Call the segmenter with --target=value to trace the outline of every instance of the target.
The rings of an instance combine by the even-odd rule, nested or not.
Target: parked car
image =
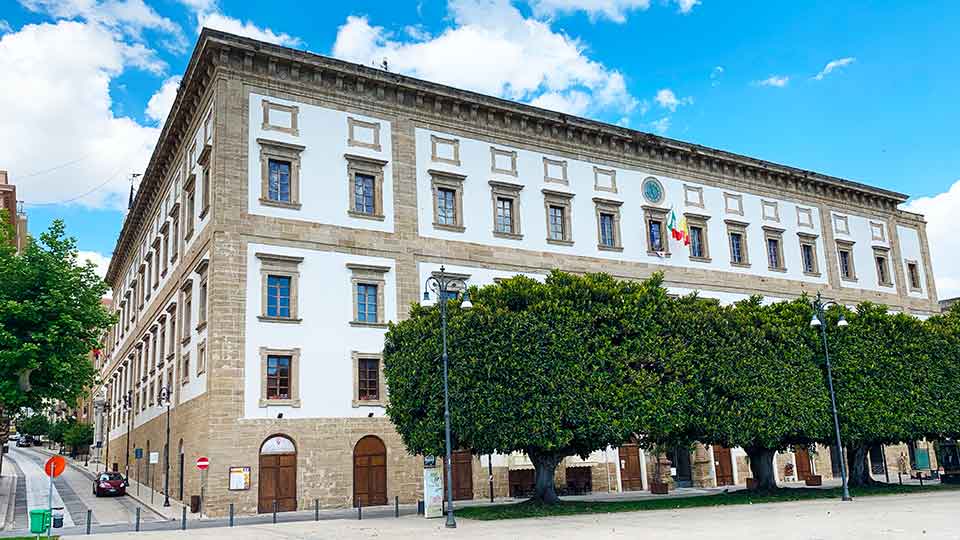
[[[28,447],[32,446],[32,441],[31,437],[27,436],[22,436],[17,439],[16,446],[19,447]]]
[[[123,475],[117,472],[105,472],[98,475],[93,484],[93,494],[97,497],[105,495],[125,495],[126,492],[127,482]]]

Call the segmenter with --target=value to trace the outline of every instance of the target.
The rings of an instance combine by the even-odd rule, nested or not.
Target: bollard
[[[89,535],[91,534],[91,532],[92,510],[88,508],[86,518],[86,534]]]
[[[141,510],[139,506],[136,509],[135,527],[135,531],[138,532],[140,531],[140,518]]]
[[[272,520],[275,525],[277,523],[277,519],[278,503],[275,499],[273,502],[273,513]]]
[[[923,485],[923,476],[922,472],[918,472],[918,477],[920,482],[920,486],[922,489]]]
[[[186,530],[187,526],[187,520],[186,518],[187,510],[185,505],[183,508],[182,506],[182,513],[181,530]]]
[[[395,496],[395,517],[398,518],[399,518],[399,500],[398,496]]]
[[[358,520],[362,520],[362,505],[358,503],[357,510],[358,508]]]
[[[233,527],[234,525],[234,503],[230,503],[229,508],[229,527]]]
[[[315,498],[315,521],[319,521],[319,500]]]

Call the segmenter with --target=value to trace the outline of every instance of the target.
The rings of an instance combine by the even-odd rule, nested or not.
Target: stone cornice
[[[127,263],[123,256],[139,235],[147,210],[152,208],[180,144],[217,67],[317,88],[373,103],[442,116],[455,123],[480,125],[527,138],[584,146],[615,161],[627,158],[765,184],[774,189],[811,193],[889,213],[896,213],[909,222],[918,217],[897,210],[897,205],[907,200],[907,195],[848,180],[586,119],[480,94],[389,72],[205,28],[201,33],[175,101],[150,161],[134,203],[121,232],[108,273],[107,281],[113,283]]]

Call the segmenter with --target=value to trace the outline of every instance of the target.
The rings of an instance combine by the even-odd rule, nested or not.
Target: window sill
[[[182,378],[181,381],[181,386],[184,386],[190,382],[189,378]]]
[[[191,336],[187,336],[181,339],[181,346],[185,346],[189,344],[191,340]]]
[[[161,272],[161,277],[164,278],[166,277],[168,271],[165,267]]]
[[[891,282],[881,282],[877,284],[882,287],[894,287],[894,284]]]
[[[804,272],[804,276],[811,277],[821,277],[822,274],[819,272]]]
[[[493,231],[493,236],[497,238],[507,239],[512,240],[518,240],[518,241],[523,239],[523,235],[518,233],[513,233],[497,231]]]
[[[170,260],[171,264],[176,262],[178,259],[178,253],[173,253],[171,256]]]
[[[301,405],[301,399],[259,399],[259,407],[263,408],[270,407],[279,406],[283,406],[299,408]]]
[[[433,225],[434,228],[440,230],[445,230],[445,231],[461,233],[465,232],[465,227],[461,225],[453,225],[441,224],[434,222]]]
[[[774,272],[782,273],[786,273],[787,269],[783,267],[768,267],[768,270]]]
[[[196,375],[198,377],[206,373],[205,368],[204,369],[197,372]]]
[[[855,277],[841,277],[841,281],[852,283],[855,283],[859,280]]]
[[[185,243],[189,241],[192,238],[193,234],[193,230],[188,231],[190,232],[185,233],[184,237],[184,241]]]
[[[203,321],[196,326],[196,331],[199,332],[203,331],[207,326],[207,321]]]
[[[375,221],[385,221],[385,216],[381,214],[370,214],[354,211],[352,210],[348,210],[347,213],[350,217],[359,219],[363,219]]]
[[[918,293],[922,294],[923,292],[922,288],[918,288],[910,287],[909,292],[914,293]]]
[[[298,324],[302,322],[302,319],[298,318],[276,317],[262,315],[257,317],[260,322],[269,323],[294,324]]]
[[[201,220],[205,218],[209,212],[210,206],[209,208],[209,205],[202,209],[199,215],[199,219],[201,219]]]
[[[648,250],[647,253],[650,256],[652,256],[660,258],[669,258],[671,257],[671,253],[667,251],[656,251]]]
[[[168,361],[172,361],[174,359],[175,355],[175,353],[174,352],[170,352],[167,356],[166,358]]]
[[[690,256],[689,259],[690,261],[702,263],[710,263],[712,262],[712,258],[708,257],[700,257]]]
[[[566,246],[573,246],[574,242],[571,240],[561,240],[557,239],[547,238],[546,241],[548,244]]]
[[[617,252],[622,252],[624,248],[621,246],[610,246],[602,244],[598,244],[597,248],[602,251]]]
[[[270,207],[287,209],[292,210],[299,210],[303,207],[300,203],[294,202],[289,202],[277,201],[260,197],[259,201],[261,205]]]
[[[352,321],[348,324],[353,327],[380,328],[388,328],[390,324],[386,323],[375,323],[359,321]]]
[[[375,407],[382,408],[386,406],[386,401],[382,399],[374,400],[360,400],[354,399],[352,402],[352,408],[371,407]]]

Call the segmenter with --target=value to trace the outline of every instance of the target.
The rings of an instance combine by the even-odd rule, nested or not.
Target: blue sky
[[[34,235],[61,216],[84,250],[109,257],[119,230],[130,174],[143,169],[175,91],[176,77],[184,70],[200,26],[207,25],[367,64],[387,58],[392,70],[702,144],[872,184],[913,195],[909,208],[926,212],[941,296],[960,294],[960,242],[952,233],[952,216],[960,207],[960,108],[957,103],[960,74],[960,6],[955,1],[741,2],[713,0],[448,0],[323,2],[179,0],[4,0],[0,7],[0,71],[13,74],[18,89],[0,98],[0,108],[16,111],[0,130],[0,168],[9,169],[25,201]]]

